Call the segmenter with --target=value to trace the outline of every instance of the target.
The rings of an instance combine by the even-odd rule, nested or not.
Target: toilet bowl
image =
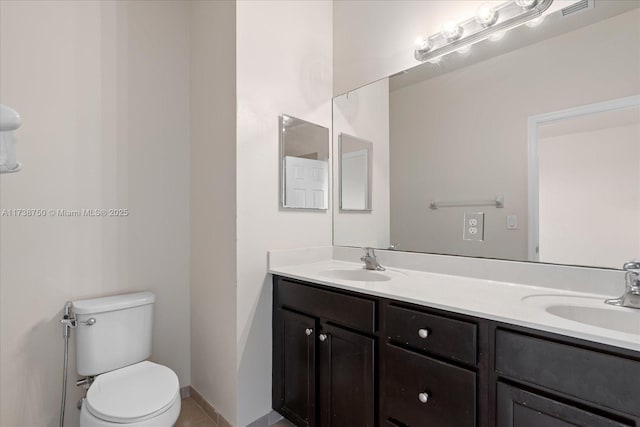
[[[169,368],[147,360],[151,355],[151,344],[155,295],[150,292],[140,292],[71,302],[72,313],[76,326],[76,370],[90,385],[81,408],[80,427],[172,427],[179,417],[181,406],[178,376]]]
[[[169,427],[174,425],[179,415],[181,406],[178,378],[174,372],[167,367],[148,361],[144,361],[139,363],[109,372],[98,376],[90,387],[81,409],[80,420],[80,427],[99,427],[116,426],[139,427]]]

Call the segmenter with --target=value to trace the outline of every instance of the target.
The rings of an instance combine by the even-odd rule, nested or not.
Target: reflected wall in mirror
[[[281,191],[281,203],[283,208],[308,209],[317,209],[324,210],[328,209],[329,185],[329,129],[288,115],[283,115],[279,117],[280,133]]]
[[[387,162],[387,186],[377,181],[373,188],[374,206],[380,193],[385,204],[376,204],[373,211],[381,217],[358,232],[353,232],[353,219],[346,213],[334,211],[334,245],[388,247],[391,242],[408,251],[615,268],[620,268],[624,261],[640,257],[640,217],[636,208],[640,195],[640,132],[629,117],[638,117],[638,109],[628,109],[624,118],[605,118],[599,114],[583,115],[580,125],[563,122],[540,124],[539,141],[540,169],[530,175],[531,158],[539,153],[530,151],[530,121],[536,117],[640,94],[640,2],[612,1],[590,3],[590,8],[566,15],[560,10],[549,15],[535,28],[525,26],[512,30],[500,41],[487,40],[474,45],[469,52],[448,54],[437,64],[425,63],[334,99],[334,124],[349,134],[376,142],[386,127],[388,142],[386,150],[376,150],[376,160]],[[465,240],[465,213],[484,212],[483,241]],[[374,111],[378,134],[364,136],[363,117]],[[577,149],[578,139],[553,145],[548,141],[572,132],[578,135],[585,151]],[[530,189],[538,190],[538,184],[530,179],[540,180],[539,207],[533,206]],[[479,207],[467,202],[496,200],[501,195],[501,203]],[[430,208],[432,201],[455,202],[449,207]],[[540,231],[531,229],[537,215]],[[626,143],[616,132],[629,133]]]
[[[373,145],[371,142],[342,133],[339,135],[339,150],[340,156],[339,173],[340,177],[339,181],[340,189],[340,209],[344,211],[371,211],[371,197],[372,185],[371,181],[373,152]]]

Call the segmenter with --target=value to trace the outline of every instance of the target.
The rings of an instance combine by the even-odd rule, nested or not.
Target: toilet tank
[[[153,308],[156,296],[151,292],[140,292],[92,299],[73,301],[73,308],[78,324],[75,330],[76,336],[76,363],[78,375],[86,376],[92,376],[124,367],[147,359],[151,354],[151,350],[153,319]]]

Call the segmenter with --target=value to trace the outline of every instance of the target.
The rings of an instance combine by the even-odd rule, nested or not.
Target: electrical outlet
[[[484,241],[484,212],[466,212],[464,215],[464,219],[463,240],[474,241]]]

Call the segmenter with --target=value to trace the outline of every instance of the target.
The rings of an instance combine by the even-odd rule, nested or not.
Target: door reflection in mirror
[[[371,142],[342,133],[339,135],[340,165],[340,209],[344,211],[371,211],[372,166],[373,146]]]

